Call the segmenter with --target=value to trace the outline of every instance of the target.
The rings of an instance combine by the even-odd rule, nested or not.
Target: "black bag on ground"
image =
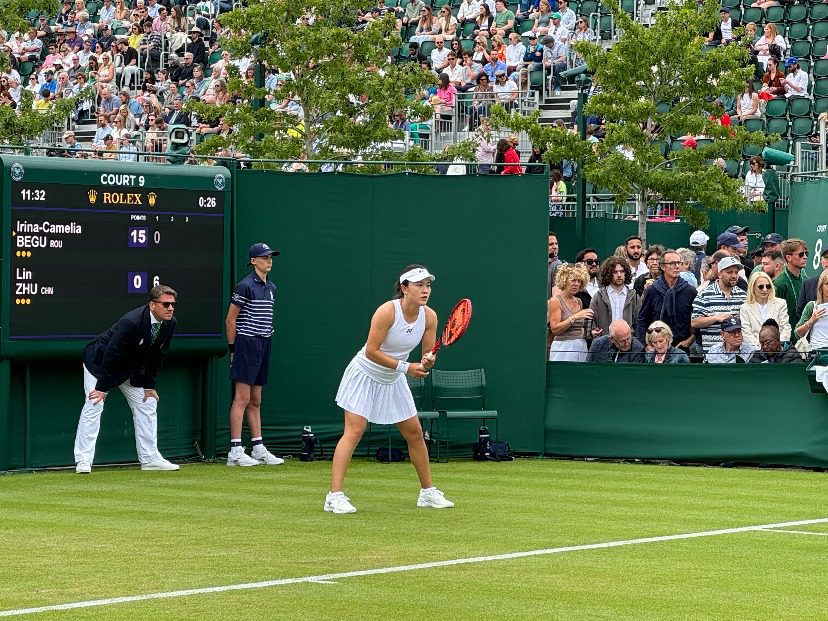
[[[405,453],[401,450],[396,448],[390,448],[387,446],[380,446],[376,451],[376,461],[384,463],[393,463],[405,461],[406,457]]]

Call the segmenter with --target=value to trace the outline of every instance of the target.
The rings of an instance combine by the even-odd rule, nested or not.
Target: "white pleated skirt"
[[[366,418],[370,422],[376,424],[395,424],[417,415],[416,407],[409,387],[404,375],[400,373],[397,380],[389,384],[378,382],[361,369],[356,359],[353,359],[345,371],[335,398],[337,405],[345,410]]]
[[[585,339],[576,339],[572,340],[554,340],[550,348],[549,357],[549,361],[561,361],[584,362],[587,360],[588,350]]]

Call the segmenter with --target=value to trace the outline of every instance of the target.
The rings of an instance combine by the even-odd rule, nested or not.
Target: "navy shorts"
[[[252,385],[258,385],[263,386],[267,384],[270,360],[272,337],[254,337],[237,335],[232,363],[230,369],[230,380]]]

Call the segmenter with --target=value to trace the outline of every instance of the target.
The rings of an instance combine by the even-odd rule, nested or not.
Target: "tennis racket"
[[[464,334],[469,324],[472,313],[472,302],[467,297],[459,301],[451,312],[446,322],[445,326],[430,353],[431,357],[435,355],[439,349],[452,345],[458,341]]]

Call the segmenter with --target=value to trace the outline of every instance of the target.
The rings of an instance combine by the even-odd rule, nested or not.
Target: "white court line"
[[[465,558],[320,575],[280,579],[259,582],[217,586],[84,601],[12,610],[0,611],[0,617],[7,617],[29,615],[46,612],[86,608],[161,599],[167,599],[240,590],[246,590],[305,583],[329,582],[347,578],[378,575],[421,570],[477,563],[507,560],[587,550],[603,549],[634,545],[725,535],[823,523],[828,523],[828,517],[821,518],[679,534],[543,549],[476,557]]]
[[[792,530],[776,529],[762,529],[768,532],[788,533],[795,534],[811,535],[820,536],[828,536],[828,533],[815,532],[809,531]]]

